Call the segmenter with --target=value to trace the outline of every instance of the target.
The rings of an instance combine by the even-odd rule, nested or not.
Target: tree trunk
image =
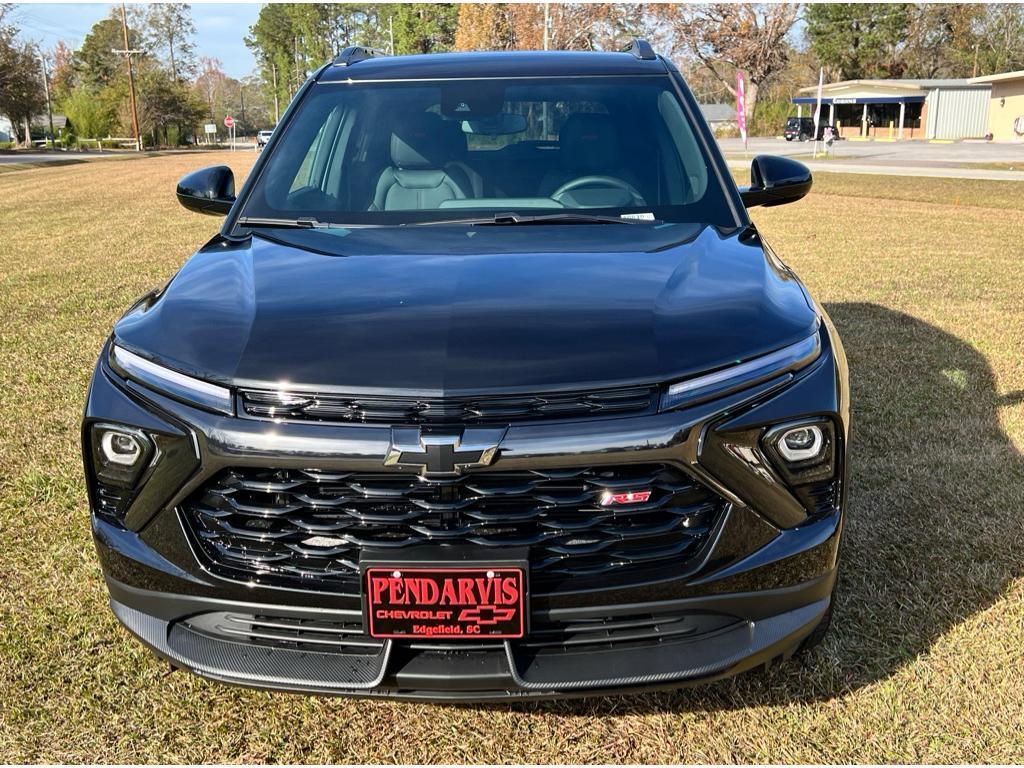
[[[23,117],[22,122],[22,126],[24,134],[22,146],[25,148],[31,149],[32,145],[30,121],[28,117]]]
[[[745,112],[748,134],[749,135],[752,130],[759,85],[748,78],[745,84]]]

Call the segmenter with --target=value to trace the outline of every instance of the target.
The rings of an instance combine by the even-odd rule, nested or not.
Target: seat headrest
[[[441,168],[453,159],[452,140],[442,118],[434,113],[425,112],[403,117],[392,132],[390,149],[392,164],[400,169],[436,169]]]
[[[611,116],[606,114],[576,113],[568,117],[562,127],[559,134],[560,156],[563,167],[567,170],[575,172],[594,172],[616,167],[619,153],[619,143],[616,128]]]
[[[459,159],[466,155],[468,151],[468,141],[466,133],[462,129],[462,123],[458,120],[446,120],[442,119],[440,129],[449,152],[449,160]]]

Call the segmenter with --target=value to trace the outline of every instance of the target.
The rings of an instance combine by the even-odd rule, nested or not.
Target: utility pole
[[[272,62],[272,70],[273,86],[274,98],[275,120],[275,127],[280,120],[279,109],[279,104],[278,87],[276,62]]]
[[[389,39],[390,43],[389,52],[391,56],[395,55],[394,45],[393,22],[393,14],[389,16]]]
[[[125,4],[122,1],[122,14],[121,12],[124,40],[124,50],[111,49],[112,53],[123,55],[126,57],[128,68],[129,81],[134,137],[136,144],[136,150],[140,152],[142,148],[141,135],[139,129],[134,78],[132,63],[132,56],[143,52],[138,49],[129,49],[129,36],[126,18]]]
[[[241,82],[239,85],[240,107],[241,117],[241,121],[243,125],[243,131],[246,123],[245,113],[244,92],[244,86]]]
[[[50,146],[51,150],[55,149],[55,136],[49,88],[48,83],[48,75],[45,57],[40,53],[40,59],[42,66],[44,89],[46,101],[48,118],[50,135]]]

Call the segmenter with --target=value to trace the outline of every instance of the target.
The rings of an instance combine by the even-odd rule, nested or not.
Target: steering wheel
[[[646,206],[646,201],[637,189],[624,180],[609,176],[599,175],[588,175],[571,180],[565,183],[552,193],[550,197],[558,202],[563,202],[560,198],[570,192],[583,187],[596,186],[610,187],[624,191],[630,196],[634,205],[639,206]]]

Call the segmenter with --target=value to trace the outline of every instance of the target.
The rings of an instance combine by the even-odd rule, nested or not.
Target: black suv
[[[814,123],[812,117],[788,117],[783,134],[786,141],[791,141],[795,139],[802,142],[810,140],[815,136]],[[816,140],[825,140],[825,133],[828,129],[832,130],[834,139],[839,139],[839,132],[836,128],[825,123],[819,123]]]
[[[317,71],[301,88],[237,197],[228,167],[199,170],[180,181],[177,197],[190,210],[227,216],[222,228],[167,284],[142,297],[118,322],[100,357],[88,394],[82,436],[95,539],[116,616],[170,665],[229,683],[320,693],[493,701],[684,685],[759,666],[819,641],[830,622],[844,509],[849,405],[844,351],[827,315],[751,224],[746,208],[797,201],[812,187],[808,169],[792,160],[760,156],[753,161],[751,186],[737,189],[695,101],[675,67],[640,40],[623,53],[493,53],[387,57],[354,47]]]

